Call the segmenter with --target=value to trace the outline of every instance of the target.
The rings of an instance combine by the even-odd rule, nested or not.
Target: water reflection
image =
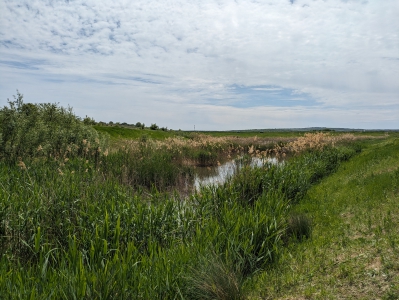
[[[194,186],[197,191],[201,186],[205,186],[223,184],[227,179],[233,175],[240,169],[245,166],[249,165],[253,167],[260,167],[267,163],[276,164],[281,163],[276,157],[270,158],[244,157],[240,157],[233,160],[227,162],[216,167],[196,167],[196,174],[194,180]]]

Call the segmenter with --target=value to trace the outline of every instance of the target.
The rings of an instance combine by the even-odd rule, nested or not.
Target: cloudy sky
[[[88,115],[98,121],[155,124],[175,129],[219,130],[261,128],[309,127],[314,126],[333,127],[399,129],[399,0],[393,0],[173,0],[68,0],[0,0],[0,105],[4,106],[18,90],[24,95],[25,102],[56,102],[64,106],[71,105],[78,116]]]

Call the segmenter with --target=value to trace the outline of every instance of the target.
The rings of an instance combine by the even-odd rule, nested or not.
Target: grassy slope
[[[314,226],[312,236],[309,240],[294,245],[283,254],[280,262],[275,269],[260,275],[257,288],[263,299],[399,299],[399,158],[399,139],[391,138],[368,146],[361,154],[350,161],[341,165],[338,172],[327,178],[309,191],[307,196],[296,208],[299,212],[303,212],[312,218]]]
[[[303,136],[305,132],[287,131],[276,132],[274,131],[263,131],[265,132],[257,131],[240,132],[230,131],[205,131],[203,132],[198,132],[196,133],[201,133],[215,137],[220,137],[229,136],[245,138],[248,137],[254,137],[256,136],[260,138],[267,138],[271,137],[275,138],[286,137],[296,137]]]
[[[145,135],[150,138],[157,139],[166,139],[164,138],[175,136],[176,134],[172,132],[159,130],[154,130],[146,129],[142,130],[140,129],[136,129],[126,128],[118,126],[105,126],[95,125],[94,128],[99,132],[104,133],[108,133],[112,139],[138,139]]]

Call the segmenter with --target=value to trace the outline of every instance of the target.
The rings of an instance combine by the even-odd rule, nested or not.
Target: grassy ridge
[[[337,172],[309,190],[306,197],[294,208],[300,213],[305,213],[312,218],[314,226],[311,239],[290,248],[281,256],[276,268],[260,276],[258,290],[265,298],[328,299],[399,299],[399,234],[398,230],[399,210],[399,139],[392,138],[386,141],[373,142],[358,156],[341,166]]]
[[[259,130],[247,131],[197,131],[193,132],[189,131],[168,131],[132,128],[128,128],[120,126],[110,126],[94,125],[93,128],[102,133],[107,133],[112,139],[140,139],[144,136],[154,139],[165,139],[169,137],[183,136],[184,137],[192,137],[193,134],[203,134],[214,137],[227,137],[250,138],[258,137],[259,138],[295,138],[303,136],[307,131],[292,131],[288,130],[274,131],[263,131]],[[355,131],[350,133],[356,136],[383,136],[385,132],[377,131],[369,131],[365,132]],[[325,131],[332,135],[340,135],[344,132]]]
[[[258,137],[259,138],[294,138],[302,136],[307,133],[313,133],[322,132],[327,133],[333,135],[341,135],[345,133],[349,133],[358,136],[371,136],[376,137],[385,135],[385,132],[381,131],[364,131],[366,132],[358,131],[328,131],[330,130],[320,131],[311,130],[307,131],[283,130],[269,130],[265,130],[231,131],[196,131],[196,133],[200,133],[215,137],[234,136],[244,138]],[[395,134],[395,132],[391,132],[391,134]]]
[[[160,139],[164,139],[175,136],[176,134],[170,131],[154,130],[146,129],[130,128],[126,128],[119,126],[108,126],[94,125],[93,128],[102,133],[108,133],[111,138],[116,139],[140,139],[145,138]]]

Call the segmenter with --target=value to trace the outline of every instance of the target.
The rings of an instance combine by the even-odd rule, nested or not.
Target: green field
[[[360,134],[351,135],[289,132],[267,133],[257,139],[249,132],[236,138],[222,132],[207,134],[86,125],[69,111],[54,105],[24,104],[21,99],[0,111],[1,131],[0,158],[0,296],[5,299],[312,299],[398,299],[399,266],[397,262],[399,247],[398,219],[399,177],[399,138],[396,133],[368,135]],[[222,185],[203,187],[196,191],[190,188],[198,166],[215,166],[221,159],[240,157],[244,167]],[[251,156],[262,157],[275,154],[286,159],[280,164],[267,163],[260,167],[250,166]]]
[[[177,135],[170,131],[153,130],[147,129],[126,128],[121,126],[106,126],[94,125],[93,127],[99,132],[109,134],[110,137],[114,139],[139,139],[145,136],[149,138],[158,139],[163,139]]]

